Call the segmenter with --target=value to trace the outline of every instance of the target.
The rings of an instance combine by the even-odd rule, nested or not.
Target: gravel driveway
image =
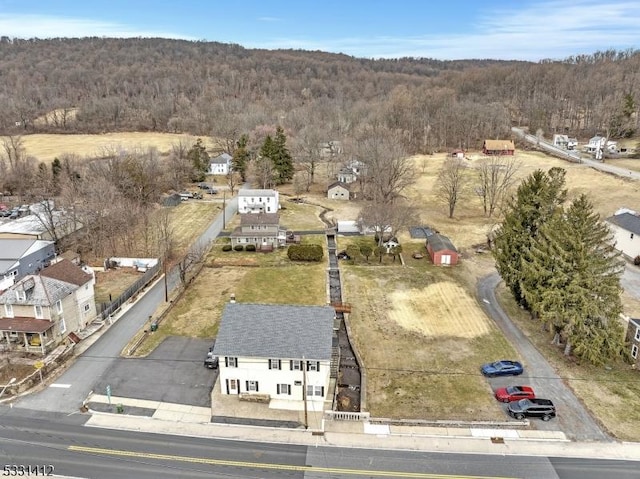
[[[587,410],[583,407],[574,394],[544,358],[501,308],[495,296],[495,288],[501,281],[499,274],[495,273],[478,280],[477,292],[480,303],[486,312],[495,322],[519,353],[524,363],[525,373],[515,378],[505,377],[488,379],[494,391],[498,387],[514,384],[526,384],[532,386],[538,396],[551,399],[557,407],[557,418],[547,422],[536,419],[531,419],[532,426],[540,430],[562,430],[568,438],[578,441],[613,441],[610,437],[598,426]],[[499,359],[518,359],[516,358],[495,358]]]

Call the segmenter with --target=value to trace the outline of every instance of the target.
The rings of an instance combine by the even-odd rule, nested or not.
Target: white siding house
[[[270,189],[240,189],[238,193],[238,214],[251,213],[258,213],[262,212],[267,213],[277,213],[280,207],[279,202],[279,194],[276,190]]]
[[[606,219],[612,234],[615,248],[620,251],[631,260],[640,255],[640,217],[636,212],[625,209],[621,209],[612,216]]]
[[[225,152],[218,156],[210,159],[209,164],[208,174],[217,175],[227,175],[232,169],[232,156]]]
[[[333,346],[335,310],[325,306],[307,306],[247,304],[227,303],[223,313],[213,352],[219,359],[219,385],[222,395],[257,394],[267,397],[272,408],[299,410],[304,409],[305,387],[307,407],[319,410],[324,407],[324,402],[331,399],[333,392],[329,391],[330,373]]]

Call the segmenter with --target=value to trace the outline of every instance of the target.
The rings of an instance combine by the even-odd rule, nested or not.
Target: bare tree
[[[207,252],[208,248],[205,244],[197,243],[189,249],[189,250],[178,263],[179,276],[183,286],[187,286],[187,274],[192,268],[203,261]]]
[[[515,181],[515,177],[520,165],[513,157],[506,159],[499,157],[493,156],[481,159],[478,168],[478,177],[479,183],[476,191],[482,200],[485,215],[491,217],[497,208],[499,208],[504,198]]]
[[[415,182],[416,176],[413,160],[409,158],[403,146],[399,134],[371,127],[359,140],[356,147],[358,156],[364,165],[359,176],[362,180],[361,186],[365,197],[378,202],[392,202],[396,197],[401,196],[404,190]]]
[[[239,175],[234,171],[230,168],[227,174],[226,175],[226,182],[229,188],[231,196],[233,196],[236,188],[240,183],[241,185],[241,179]]]
[[[374,202],[370,202],[364,206],[360,212],[359,219],[364,226],[375,229],[378,239],[378,246],[382,245],[385,236],[395,236],[403,229],[417,222],[416,208],[404,200],[399,199],[392,203]]]
[[[274,174],[273,169],[273,165],[272,161],[268,158],[264,157],[260,157],[251,162],[251,167],[252,175],[254,179],[260,186],[263,189],[271,188],[273,185],[273,178]]]
[[[449,218],[453,218],[455,209],[459,201],[464,195],[467,182],[464,174],[466,167],[463,160],[456,158],[446,160],[439,174],[437,181],[437,186],[438,198],[447,205]]]
[[[25,156],[26,151],[23,143],[22,136],[16,135],[12,136],[3,137],[2,143],[4,154],[9,166],[10,171],[17,168]]]

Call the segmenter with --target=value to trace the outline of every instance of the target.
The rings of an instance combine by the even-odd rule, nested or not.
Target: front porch
[[[50,321],[31,318],[4,318],[0,320],[0,349],[8,352],[27,353],[38,354],[44,356],[55,348],[56,344],[54,337],[54,323]]]

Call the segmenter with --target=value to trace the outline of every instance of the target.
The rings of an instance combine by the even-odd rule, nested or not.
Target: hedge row
[[[323,256],[323,250],[322,246],[315,244],[295,244],[289,246],[287,253],[289,259],[293,261],[314,261],[318,262],[322,260]]]

